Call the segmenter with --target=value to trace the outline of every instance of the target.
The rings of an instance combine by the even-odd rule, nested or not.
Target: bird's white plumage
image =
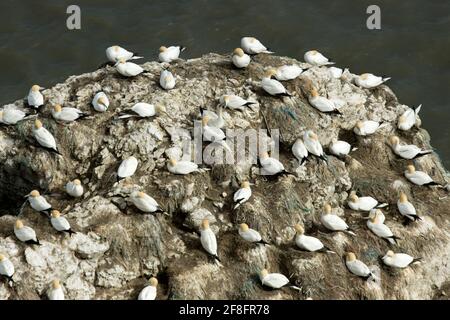
[[[345,221],[341,218],[338,216],[334,214],[329,213],[327,214],[323,214],[321,217],[321,221],[324,226],[328,229],[332,231],[345,231],[350,228],[349,227]]]
[[[138,161],[134,156],[130,156],[130,157],[124,160],[123,160],[118,169],[118,170],[117,174],[119,178],[124,178],[132,176],[136,171],[138,165]]]
[[[209,118],[208,125],[208,126],[218,128],[223,128],[225,125],[225,120],[223,117],[223,108],[221,107],[219,107],[218,114],[215,113],[215,112],[208,110],[203,110],[202,113],[202,117],[208,116],[207,117]]]
[[[51,204],[42,196],[41,195],[37,197],[28,196],[28,200],[30,204],[31,207],[38,212],[47,210],[51,208]]]
[[[385,216],[382,211],[374,208],[375,209],[370,210],[369,214],[369,218],[377,216],[378,222],[379,223],[383,224],[385,220]]]
[[[368,196],[364,197],[358,197],[356,201],[349,200],[348,203],[349,207],[353,210],[360,211],[369,211],[376,207],[378,205],[378,201],[372,197]]]
[[[270,273],[261,278],[261,281],[263,285],[276,289],[278,289],[288,284],[289,283],[289,279],[285,276],[279,273]]]
[[[354,128],[354,133],[358,135],[363,136],[369,135],[375,133],[380,126],[380,123],[371,120],[361,121],[361,125],[360,127],[356,126]]]
[[[262,167],[261,172],[262,174],[267,175],[274,175],[284,171],[285,169],[283,165],[279,160],[272,157],[267,157],[265,158],[260,158],[260,163]]]
[[[56,151],[57,151],[56,141],[52,134],[46,129],[44,127],[36,128],[34,126],[33,130],[33,134],[36,140],[41,146],[52,149]]]
[[[75,108],[69,107],[64,107],[58,112],[54,110],[52,110],[52,115],[55,120],[66,122],[72,122],[76,120],[82,115],[83,115],[83,112]]]
[[[390,258],[387,254],[382,258],[383,262],[388,266],[398,268],[405,268],[409,266],[414,260],[415,259],[411,256],[407,254],[403,253],[393,253],[395,254],[391,257]]]
[[[410,130],[417,122],[418,113],[420,112],[421,106],[420,104],[414,111],[412,108],[408,108],[399,118],[398,123],[398,129],[406,131]]]
[[[303,140],[299,138],[299,139],[296,140],[292,147],[292,152],[294,156],[298,159],[298,161],[302,162],[303,160],[304,159],[308,157],[308,151],[305,146]]]
[[[51,217],[50,222],[54,229],[58,231],[67,231],[71,229],[70,223],[68,221],[65,217],[60,216],[58,217]]]
[[[303,135],[303,141],[305,146],[309,153],[319,157],[324,156],[323,148],[319,140],[314,138],[310,138],[313,133],[311,130],[307,130]]]
[[[259,232],[253,229],[249,229],[245,231],[243,231],[239,229],[239,234],[245,241],[252,242],[258,242],[262,240],[262,238]]]
[[[226,136],[222,129],[216,127],[210,126],[207,124],[205,125],[203,125],[203,137],[204,141],[211,141],[209,142],[217,141],[225,140]]]
[[[18,109],[11,107],[6,107],[2,110],[0,110],[0,123],[6,124],[9,125],[14,125],[25,118],[26,114],[22,111]]]
[[[309,101],[312,106],[318,110],[325,113],[330,112],[332,112],[338,109],[334,102],[331,100],[325,97],[321,96],[311,96],[310,98],[309,96]]]
[[[390,243],[395,244],[395,242],[392,238],[394,235],[389,227],[383,223],[377,222],[373,222],[370,220],[368,221],[367,222],[367,227],[377,236],[384,239],[387,239]]]
[[[44,103],[44,97],[40,91],[35,91],[32,89],[30,89],[27,99],[28,105],[32,107],[37,108],[43,105]]]
[[[161,73],[160,78],[160,85],[163,89],[168,90],[170,90],[174,88],[176,83],[175,78],[171,72],[167,70],[163,70]]]
[[[409,201],[403,202],[401,202],[400,199],[397,203],[397,206],[400,213],[411,220],[415,220],[414,217],[417,217],[417,213],[415,208]]]
[[[156,298],[157,292],[157,288],[153,286],[149,285],[145,287],[144,287],[139,294],[138,299],[139,300],[155,300]]]
[[[398,144],[392,145],[392,150],[393,148],[394,153],[403,158],[409,160],[414,158],[418,155],[428,152],[428,151],[420,149],[420,148],[414,145],[403,145],[399,143]]]
[[[241,110],[241,111],[245,109],[245,107],[251,104],[251,102],[240,97],[235,95],[225,95],[220,98],[220,100],[221,104],[233,110],[238,109],[236,110]]]
[[[340,68],[335,67],[331,67],[327,70],[329,70],[332,76],[332,77],[337,79],[341,78],[342,74],[343,74],[343,70]]]
[[[350,272],[358,276],[363,277],[368,277],[371,273],[370,269],[369,268],[366,264],[361,261],[356,259],[357,260],[350,261],[346,261],[346,266]]]
[[[266,47],[257,39],[252,37],[243,37],[241,40],[241,48],[248,54],[270,53],[273,53],[269,51],[268,51]]]
[[[108,108],[110,103],[108,98],[104,92],[100,92],[96,93],[92,101],[92,104],[95,110],[99,112],[103,112],[107,111]],[[101,97],[104,100],[102,104],[98,101]]]
[[[122,59],[126,61],[129,60],[139,59],[143,57],[134,56],[134,53],[131,52],[119,46],[111,46],[106,49],[106,55],[108,60],[115,63],[120,60]]]
[[[51,300],[65,300],[65,296],[62,287],[57,287],[59,288],[51,288],[47,293],[48,299]]]
[[[261,85],[264,90],[265,91],[269,94],[274,96],[282,94],[287,94],[287,91],[283,84],[277,80],[266,77],[264,77],[261,82]]]
[[[147,213],[152,213],[158,210],[159,209],[159,205],[158,204],[154,198],[144,193],[134,192],[130,195],[130,200],[133,204],[135,206],[140,210]]]
[[[81,184],[77,184],[72,181],[70,181],[66,184],[65,188],[67,193],[71,196],[75,198],[81,197],[83,195],[84,191],[83,187]]]
[[[122,75],[126,77],[133,77],[138,75],[144,72],[145,70],[140,66],[132,62],[125,61],[121,60],[123,61],[119,61],[116,65],[116,70]]]
[[[185,175],[194,172],[198,171],[198,166],[196,163],[188,161],[179,161],[174,165],[173,165],[169,162],[167,166],[168,169],[170,173]]]
[[[14,229],[14,233],[17,238],[21,241],[24,242],[32,240],[33,241],[37,241],[37,237],[35,231],[31,227],[27,226],[23,226],[22,228],[17,228],[15,225]]]
[[[247,201],[248,201],[252,194],[251,188],[249,187],[243,187],[239,189],[234,193],[233,200],[236,204],[234,208],[235,209],[237,209],[239,206]]]
[[[207,252],[212,255],[217,256],[217,242],[216,237],[213,231],[208,227],[208,228],[199,230],[201,234],[200,238],[202,246],[205,250]]]
[[[233,64],[238,68],[245,68],[250,64],[251,60],[250,56],[246,54],[240,56],[236,54],[233,54],[232,59]]]
[[[7,277],[11,277],[14,275],[15,269],[13,263],[8,258],[4,257],[5,258],[1,261],[0,262],[0,275],[6,276]]]
[[[307,51],[304,55],[304,61],[308,63],[315,66],[320,66],[334,64],[334,62],[330,62],[328,58],[327,58],[319,52],[315,50],[310,50],[312,51]]]
[[[417,171],[417,170],[412,173],[410,173],[407,169],[404,173],[405,177],[411,182],[414,184],[421,186],[425,184],[431,183],[434,182],[432,178],[426,173],[422,171]]]
[[[370,89],[378,86],[389,80],[391,78],[384,78],[377,76],[374,75],[370,73],[366,73],[359,76],[355,77],[355,82],[357,86],[364,88]]]
[[[308,251],[313,252],[323,249],[324,247],[323,243],[318,239],[316,238],[315,237],[297,234],[295,240],[296,245],[301,249],[304,250]]]
[[[161,51],[160,52],[158,57],[160,62],[170,63],[171,62],[178,59],[181,52],[182,51],[180,46],[170,46]]]
[[[284,65],[277,68],[276,67],[276,72],[275,76],[277,80],[282,81],[287,81],[295,79],[300,76],[303,71],[304,70],[300,67],[296,65]]]
[[[331,145],[329,147],[330,153],[336,156],[340,157],[345,156],[349,154],[351,150],[351,146],[348,142],[339,140],[335,141],[333,141]]]

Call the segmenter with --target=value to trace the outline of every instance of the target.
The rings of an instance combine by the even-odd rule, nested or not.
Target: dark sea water
[[[397,95],[401,103],[413,106],[424,104],[421,113],[424,127],[431,133],[433,146],[437,149],[447,168],[450,168],[450,17],[450,1],[361,1],[351,0],[329,1],[303,1],[235,0],[219,1],[211,0],[171,1],[76,1],[20,1],[2,0],[0,4],[0,105],[24,97],[32,84],[36,83],[48,88],[71,75],[92,71],[105,59],[104,51],[107,46],[118,44],[144,55],[147,60],[155,59],[160,45],[181,44],[189,48],[182,56],[186,58],[196,57],[209,52],[227,53],[239,45],[240,38],[245,35],[253,35],[261,40],[279,55],[291,56],[302,60],[304,51],[317,49],[337,62],[337,66],[348,67],[355,73],[371,72],[376,74],[393,76],[389,84]],[[66,7],[74,3],[81,7],[81,30],[69,31],[66,26]],[[366,26],[366,7],[374,3],[381,7],[381,30],[368,30]]]

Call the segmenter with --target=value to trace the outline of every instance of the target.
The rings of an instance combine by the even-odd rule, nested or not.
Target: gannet
[[[36,236],[35,230],[30,227],[26,226],[25,227],[22,221],[18,219],[15,223],[14,226],[14,233],[17,238],[21,241],[28,244],[35,244],[40,245],[40,243]]]
[[[247,105],[248,106],[249,106],[253,104],[256,104],[256,102],[249,101],[235,95],[223,95],[220,99],[221,104],[233,110],[238,110],[243,111]]]
[[[13,281],[13,279],[12,278],[15,272],[15,270],[14,266],[10,260],[9,258],[8,258],[4,255],[0,253],[0,275],[5,276],[9,281]]]
[[[268,50],[259,40],[253,37],[243,37],[241,40],[241,47],[247,54],[256,55],[254,54],[265,53],[270,54],[274,52],[268,51]]]
[[[345,256],[345,263],[348,270],[353,274],[364,279],[365,280],[367,280],[373,276],[368,266],[364,263],[356,258],[356,255],[352,252],[347,252]]]
[[[390,267],[399,268],[405,268],[414,263],[418,262],[422,260],[422,258],[414,258],[411,256],[407,254],[403,253],[394,253],[393,251],[389,250],[386,254],[386,255],[382,257],[383,263]]]
[[[293,154],[301,164],[307,159],[308,155],[308,151],[305,146],[303,140],[300,138],[296,140],[292,147],[292,152]]]
[[[309,103],[315,108],[320,111],[326,113],[333,113],[342,114],[337,107],[333,101],[325,97],[321,96],[319,96],[319,94],[316,89],[312,89],[310,93],[309,99]]]
[[[129,62],[124,59],[119,59],[115,65],[117,71],[122,75],[126,77],[134,77],[146,71],[140,66],[132,62]]]
[[[283,274],[277,273],[269,273],[267,269],[262,269],[264,270],[261,270],[259,275],[263,286],[266,286],[275,289],[279,289],[285,286],[289,286],[291,288],[296,290],[300,290],[299,288],[291,284],[289,279],[285,276]]]
[[[376,76],[370,73],[365,73],[358,76],[355,79],[355,81],[356,85],[360,87],[370,89],[378,86],[392,78],[388,77],[384,78],[382,77]]]
[[[360,136],[365,136],[370,135],[376,132],[380,126],[380,123],[375,121],[369,120],[365,120],[367,121],[358,121],[355,126],[353,132],[354,130],[354,133]]]
[[[158,57],[160,62],[170,63],[171,62],[178,59],[181,52],[183,52],[186,48],[182,46],[168,46],[170,47],[161,46],[159,49],[159,57]]]
[[[129,60],[141,59],[144,57],[136,56],[136,53],[133,53],[119,46],[115,45],[110,47],[109,46],[106,50],[106,54],[107,58],[110,62],[116,63],[119,59]]]
[[[413,221],[422,220],[417,214],[416,211],[415,207],[409,202],[406,194],[402,192],[401,191],[400,196],[397,205],[400,213],[404,216]]]
[[[176,174],[184,175],[189,174],[193,172],[197,172],[199,171],[198,166],[196,163],[188,161],[178,161],[174,159],[169,159],[167,166],[169,172]]]
[[[124,179],[124,178],[132,176],[136,171],[138,165],[138,161],[134,156],[130,156],[130,157],[122,161],[122,162],[119,167],[117,172],[117,176],[118,180]]]
[[[143,288],[139,294],[138,299],[139,300],[154,300],[156,299],[157,291],[158,280],[154,277],[151,277],[148,282],[148,285]]]
[[[324,212],[321,216],[321,221],[324,226],[328,229],[332,231],[344,231],[349,233],[350,234],[355,235],[355,234],[350,228],[344,220],[338,216],[333,212],[331,207],[329,204],[325,204],[324,208]]]
[[[48,215],[49,214],[49,210],[53,209],[52,208],[51,204],[47,202],[47,201],[44,197],[40,195],[39,191],[35,190],[33,190],[25,197],[27,197],[31,207],[35,210],[39,212],[43,212],[47,214]]]
[[[351,145],[347,142],[346,141],[338,140],[334,138],[333,140],[332,138],[332,143],[330,144],[329,149],[330,153],[338,157],[343,157],[347,155],[352,151],[356,150],[357,148],[352,149]]]
[[[349,198],[348,205],[352,210],[361,211],[369,211],[375,207],[380,208],[385,207],[389,204],[383,203],[379,205],[378,206],[378,201],[372,197],[368,196],[362,197],[358,197],[354,191],[353,190],[350,194]]]
[[[261,85],[264,90],[264,91],[273,96],[289,96],[290,98],[291,94],[286,90],[282,83],[277,80],[271,78],[271,77],[276,75],[276,71],[273,69],[269,69],[264,75],[261,82]]]
[[[82,196],[84,192],[83,187],[81,184],[81,182],[79,179],[75,179],[72,181],[70,181],[66,184],[65,189],[68,195],[69,195],[75,198],[78,198]]]
[[[135,206],[140,210],[146,213],[164,212],[163,211],[161,207],[160,207],[154,198],[143,192],[133,191],[135,192],[132,192],[129,199],[133,204]]]
[[[318,141],[318,137],[312,130],[308,130],[304,132],[303,137],[303,141],[305,146],[308,151],[308,152],[321,159],[325,161],[327,161],[327,159],[326,155],[323,150],[322,146],[319,140]]]
[[[51,224],[56,231],[68,233],[70,235],[74,233],[75,233],[71,228],[70,224],[66,218],[61,216],[60,212],[57,210],[52,210],[51,212],[51,216],[50,220]]]
[[[277,80],[282,81],[286,81],[293,80],[300,76],[306,69],[304,70],[300,67],[297,65],[284,65],[274,69],[274,75],[273,75]]]
[[[205,115],[202,120],[202,124],[203,138],[204,141],[209,141],[211,142],[225,140],[226,136],[222,129],[208,125],[209,121],[209,117]]]
[[[409,160],[415,159],[422,156],[429,154],[433,152],[432,150],[423,150],[418,147],[414,145],[401,145],[400,142],[399,138],[396,136],[392,136],[390,139],[390,144],[392,149],[394,153],[402,158]]]
[[[324,56],[319,52],[315,50],[310,50],[312,51],[307,51],[304,55],[304,61],[308,63],[315,66],[319,66],[330,65],[334,64],[334,62],[330,62],[329,59]]]
[[[67,107],[63,107],[57,103],[52,110],[52,115],[55,120],[65,122],[72,122],[80,118],[82,118],[88,116],[88,114],[86,114],[79,110],[75,108]]]
[[[223,109],[222,105],[219,105],[218,110],[218,114],[212,111],[200,108],[200,112],[202,117],[206,116],[209,118],[208,125],[212,127],[221,128],[225,127],[225,120],[223,117]]]
[[[387,241],[392,244],[397,244],[397,240],[401,239],[400,238],[394,235],[388,226],[382,223],[379,217],[379,210],[377,210],[374,217],[370,218],[367,222],[367,227],[377,236]]]
[[[376,217],[378,218],[378,223],[384,223],[385,219],[385,216],[381,210],[379,209],[373,208],[375,209],[370,210],[368,216],[362,218],[367,219],[372,219]]]
[[[420,105],[414,109],[410,108],[409,108],[399,117],[398,122],[398,129],[406,131],[411,129],[413,126],[417,124],[417,120],[418,114],[420,111],[422,105]]]
[[[163,70],[161,73],[160,78],[160,85],[163,89],[168,90],[170,90],[174,88],[176,83],[175,78],[171,72],[167,70]]]
[[[58,154],[60,154],[57,148],[55,139],[51,133],[46,129],[43,126],[41,121],[37,119],[36,118],[35,123],[33,130],[33,134],[36,140],[39,144],[40,146],[49,151],[54,152]]]
[[[247,181],[243,181],[241,185],[241,188],[239,189],[234,193],[233,200],[235,204],[234,209],[236,209],[242,204],[249,200],[252,194],[251,188],[250,187],[250,183]]]
[[[127,110],[124,111],[119,114],[118,119],[124,119],[134,117],[138,117],[143,118],[152,117],[158,114],[166,113],[166,108],[162,105],[158,105],[154,106],[153,104],[145,103],[136,103],[131,109]]]
[[[44,105],[44,97],[40,91],[44,89],[38,85],[33,85],[30,90],[27,99],[28,106],[38,109],[42,106]]]
[[[310,236],[306,236],[304,233],[304,229],[300,224],[296,224],[295,226],[296,234],[295,238],[295,242],[298,248],[311,252],[312,252],[320,251],[325,252],[330,250],[324,246],[322,242],[318,239],[314,237]]]
[[[332,76],[332,77],[337,79],[341,78],[342,74],[343,74],[343,70],[340,68],[335,67],[331,67],[328,69]]]
[[[26,117],[26,113],[20,110],[16,109],[12,107],[6,107],[2,110],[0,110],[0,123],[3,124],[10,125],[14,125],[25,118]]]
[[[51,288],[48,290],[47,295],[49,300],[65,300],[65,298],[63,290],[59,280],[57,279],[56,279],[52,281]]]
[[[404,173],[405,177],[411,182],[416,185],[423,186],[430,186],[439,185],[437,182],[433,181],[433,179],[426,173],[422,171],[416,171],[414,165],[409,165],[408,164],[407,169]]]
[[[106,112],[108,108],[110,103],[108,98],[104,92],[99,92],[97,93],[96,93],[92,101],[92,104],[95,110],[99,112]]]
[[[233,63],[235,67],[240,68],[246,68],[250,63],[251,59],[249,55],[245,54],[243,50],[240,48],[236,48],[233,53],[232,60]]]
[[[216,237],[213,231],[210,229],[209,224],[209,220],[207,219],[203,219],[202,221],[200,233],[200,238],[202,246],[208,254],[209,254],[220,262],[220,260],[217,254],[217,242]]]
[[[279,160],[269,156],[270,155],[266,152],[262,152],[259,158],[259,161],[261,165],[261,173],[264,175],[275,175],[286,174],[290,174],[290,173],[286,171],[283,165]]]
[[[267,242],[263,240],[259,232],[255,230],[250,228],[247,224],[243,223],[239,225],[239,231],[238,229],[239,234],[244,240],[253,243],[269,244]]]

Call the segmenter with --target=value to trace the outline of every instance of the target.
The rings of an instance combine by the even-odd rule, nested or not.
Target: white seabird
[[[311,252],[315,252],[318,251],[325,252],[330,250],[324,246],[322,242],[318,239],[314,237],[305,235],[304,233],[305,233],[304,229],[300,224],[296,224],[295,226],[296,234],[295,238],[295,242],[298,248]]]
[[[409,202],[406,194],[402,192],[401,191],[399,199],[397,203],[397,206],[401,215],[402,215],[413,221],[422,220],[417,214],[415,207]]]
[[[293,80],[300,76],[304,70],[300,67],[297,65],[284,65],[274,69],[274,76],[277,80],[282,81],[286,81]]]
[[[208,110],[200,108],[200,112],[202,117],[206,116],[209,118],[208,125],[212,127],[221,128],[225,127],[225,120],[223,117],[223,106],[219,105],[217,115],[215,112]]]
[[[365,136],[370,135],[376,132],[380,127],[381,126],[379,122],[374,121],[370,120],[365,120],[367,121],[358,121],[355,126],[353,132],[354,130],[354,133],[360,136]]]
[[[138,117],[143,118],[152,117],[158,114],[166,113],[166,108],[162,105],[158,105],[154,106],[153,104],[146,103],[140,102],[142,103],[136,103],[131,109],[127,110],[124,111],[119,114],[118,119],[124,119],[134,117]]]
[[[377,218],[379,223],[383,224],[385,220],[385,216],[381,210],[379,209],[373,208],[375,209],[370,210],[368,216],[362,218],[367,219],[374,219],[376,216]]]
[[[158,280],[154,277],[151,277],[148,282],[148,285],[143,288],[139,294],[138,299],[139,300],[154,300],[156,299],[157,291]]]
[[[0,275],[5,276],[9,281],[13,281],[13,279],[12,278],[15,272],[15,269],[13,264],[10,260],[10,259],[0,253]]]
[[[308,155],[308,151],[305,146],[303,140],[300,138],[296,140],[292,147],[292,152],[293,154],[301,164],[307,159]]]
[[[411,256],[407,254],[403,253],[394,253],[393,251],[389,250],[386,254],[386,255],[382,257],[383,263],[390,267],[399,268],[405,268],[414,263],[418,262],[422,260],[422,258],[414,258]]]
[[[60,154],[57,148],[55,139],[51,133],[46,129],[43,126],[41,121],[37,119],[36,118],[35,123],[33,130],[33,134],[36,140],[39,144],[43,148],[55,153]]]
[[[133,156],[130,156],[130,157],[122,161],[122,162],[119,167],[117,172],[117,176],[118,180],[120,180],[131,176],[136,172],[138,164],[138,160]]]
[[[321,112],[326,113],[333,113],[342,114],[339,110],[338,108],[333,101],[325,97],[319,95],[319,94],[316,89],[312,89],[310,93],[309,99],[309,103],[315,108]]]
[[[312,51],[307,51],[304,55],[304,61],[314,66],[319,66],[330,65],[334,64],[334,62],[330,62],[329,59],[324,56],[319,52],[316,50],[310,50]]]
[[[89,115],[84,113],[78,109],[69,107],[62,107],[61,105],[57,104],[56,104],[52,110],[52,115],[55,120],[69,123],[81,118],[88,116]]]
[[[182,46],[168,46],[170,47],[161,46],[159,49],[159,55],[158,57],[160,62],[170,63],[171,62],[178,59],[181,52],[183,52],[186,48]]]
[[[348,270],[353,274],[366,280],[367,280],[373,276],[368,266],[364,263],[356,258],[356,255],[352,252],[347,252],[345,258],[345,263]]]
[[[234,209],[236,209],[242,204],[249,200],[252,194],[251,188],[250,187],[250,183],[247,181],[243,181],[241,185],[241,188],[239,189],[234,193],[233,200],[235,204]]]
[[[51,287],[47,292],[47,296],[49,300],[65,300],[64,292],[61,285],[59,280],[57,279],[56,279],[52,281]]]
[[[105,93],[101,91],[101,92],[96,93],[92,101],[92,104],[95,110],[99,112],[106,112],[109,107],[109,105],[110,103],[108,98]]]
[[[44,105],[44,97],[40,91],[44,89],[38,85],[33,85],[31,88],[27,97],[27,100],[28,106],[38,109],[42,106]]]
[[[268,152],[264,152],[259,156],[259,161],[261,165],[261,173],[264,175],[273,175],[286,174],[290,174],[285,169],[282,163],[277,159],[269,156]]]
[[[269,69],[264,75],[261,82],[261,86],[265,92],[266,92],[270,95],[275,96],[286,96],[290,97],[291,95],[286,89],[282,83],[277,80],[271,78],[276,75],[276,71],[273,69]]]
[[[26,113],[22,111],[11,106],[7,106],[2,110],[0,110],[0,123],[3,124],[10,125],[14,125],[25,118],[26,117]]]
[[[370,73],[365,73],[358,76],[355,79],[355,81],[356,85],[360,87],[370,89],[378,86],[392,78],[388,77],[384,78],[382,77],[376,76]]]
[[[209,224],[209,220],[207,219],[203,219],[202,222],[200,232],[200,238],[202,246],[208,254],[209,254],[220,262],[220,260],[217,254],[217,242],[216,237],[213,231],[210,229]]]
[[[251,60],[250,56],[244,53],[244,51],[240,48],[236,48],[233,53],[232,60],[233,63],[236,68],[245,68],[250,64]]]
[[[332,143],[330,144],[329,149],[330,153],[338,157],[342,157],[346,156],[352,151],[356,150],[357,148],[352,149],[351,145],[347,142],[346,141],[338,140],[334,138],[333,140],[332,138]]]
[[[400,142],[399,138],[396,136],[392,136],[390,139],[390,144],[392,149],[394,153],[402,158],[409,160],[415,159],[422,156],[429,154],[433,152],[432,150],[423,150],[418,147],[414,145],[401,145]]]
[[[196,163],[188,161],[178,161],[172,158],[168,160],[167,167],[169,172],[176,174],[184,175],[199,171],[198,166]]]
[[[163,70],[161,73],[160,78],[160,85],[163,89],[168,90],[174,89],[176,82],[175,78],[171,72],[167,70]]]
[[[134,191],[130,196],[130,200],[133,204],[135,206],[140,210],[146,213],[148,213],[163,212],[163,211],[154,198],[143,192]]]
[[[243,37],[241,40],[241,47],[247,54],[256,55],[254,54],[265,53],[270,54],[274,52],[268,51],[268,50],[259,40],[253,37]]]
[[[238,110],[242,111],[244,110],[246,106],[250,106],[254,104],[256,104],[256,102],[246,100],[238,96],[234,95],[223,95],[220,99],[221,104],[233,110]]]
[[[422,171],[417,171],[414,166],[415,165],[409,165],[408,164],[407,169],[404,173],[405,177],[411,182],[416,185],[423,186],[429,186],[440,185],[432,179],[428,174]]]
[[[367,227],[377,236],[388,241],[389,243],[393,244],[397,244],[397,240],[401,239],[400,238],[394,235],[388,226],[381,222],[378,212],[382,212],[379,210],[377,210],[374,217],[370,218],[367,222]]]
[[[241,224],[240,224],[238,232],[241,237],[246,241],[248,242],[255,243],[268,244],[267,242],[263,240],[259,232],[255,230],[250,228],[247,224],[243,223]]]
[[[327,161],[327,159],[326,155],[323,150],[323,148],[318,138],[317,134],[315,134],[312,130],[308,130],[304,132],[303,137],[303,141],[305,146],[308,151],[308,152],[321,159],[325,161]]]
[[[122,75],[126,77],[134,77],[146,71],[140,66],[132,62],[127,61],[124,59],[119,59],[115,65],[117,71]]]
[[[383,203],[379,205],[378,206],[378,201],[372,197],[368,196],[362,197],[357,197],[356,192],[352,191],[350,194],[349,198],[348,205],[352,210],[359,211],[369,211],[376,207],[379,208],[385,207],[389,204]]]
[[[111,62],[115,63],[121,59],[128,60],[142,59],[144,57],[136,56],[135,55],[136,53],[131,52],[117,45],[116,45],[109,47],[106,49],[106,53],[107,59]]]
[[[82,187],[81,182],[79,179],[75,179],[72,181],[70,181],[66,184],[65,189],[68,195],[69,195],[75,198],[78,198],[82,196],[84,192],[83,185]]]
[[[414,109],[410,108],[409,108],[399,117],[398,122],[398,129],[406,131],[410,130],[413,126],[418,124],[418,114],[420,111],[422,105],[420,105]]]
[[[203,116],[202,122],[203,140],[206,141],[212,142],[216,141],[216,142],[224,140],[226,136],[222,129],[208,125],[209,121],[209,117],[205,115],[206,116]]]
[[[328,69],[331,74],[333,78],[337,79],[341,78],[342,75],[344,71],[340,68],[338,68],[333,66]]]
[[[25,197],[27,197],[31,207],[35,210],[39,212],[43,212],[47,214],[48,215],[49,214],[49,210],[53,208],[52,207],[51,204],[47,202],[47,201],[44,197],[40,195],[39,191],[35,190],[33,190]]]
[[[268,270],[264,269],[262,270],[261,270],[259,275],[262,285],[275,289],[279,289],[283,287],[288,285],[291,288],[296,290],[300,290],[299,288],[293,285],[291,285],[290,281],[287,277],[282,274],[278,273],[269,273]]]
[[[70,235],[74,233],[75,233],[71,228],[70,224],[66,218],[61,216],[60,212],[57,210],[52,210],[51,212],[51,216],[50,220],[51,224],[56,231],[68,233]]]
[[[40,245],[40,243],[38,239],[37,238],[35,231],[31,227],[25,226],[24,225],[22,221],[18,219],[15,223],[14,226],[14,233],[17,238],[21,241],[28,244],[35,244]]]
[[[344,220],[338,216],[333,212],[331,207],[329,204],[325,204],[324,208],[324,212],[321,216],[321,221],[324,226],[328,229],[332,231],[340,231],[347,232],[352,235],[356,235],[355,234],[350,228]]]

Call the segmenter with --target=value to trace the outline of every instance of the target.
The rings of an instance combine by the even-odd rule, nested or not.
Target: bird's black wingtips
[[[41,245],[41,244],[38,239],[36,240],[29,240],[25,241],[26,244],[35,245]]]
[[[71,235],[77,233],[71,229],[67,229],[69,230],[64,230],[62,231],[70,235],[71,237]]]
[[[259,244],[268,245],[270,244],[262,239],[256,243],[258,243]]]

